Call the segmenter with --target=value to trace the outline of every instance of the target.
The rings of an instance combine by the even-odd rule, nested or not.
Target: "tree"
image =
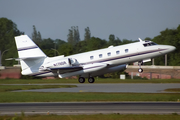
[[[7,52],[4,53],[2,57],[2,65],[8,66],[12,66],[14,64],[18,62],[14,61],[5,61],[5,59],[10,58],[16,58],[18,57],[17,52],[13,52],[16,51],[17,51],[15,43],[14,37],[25,33],[21,32],[17,29],[17,25],[10,20],[6,18],[0,18],[0,51],[2,52],[6,50]]]
[[[85,28],[84,40],[86,41],[90,39],[91,37],[91,33],[89,27]]]
[[[87,48],[88,44],[87,41],[81,41],[77,43],[74,47],[73,54],[82,53],[83,52],[87,52],[88,51]]]
[[[113,45],[115,40],[115,35],[111,34],[109,36],[109,45]]]
[[[54,56],[54,50],[51,50],[56,48],[54,48],[55,44],[54,41],[50,38],[46,39],[43,39],[41,43],[40,45],[39,43],[39,46],[42,50],[47,56],[52,57]]]
[[[123,39],[122,42],[122,46],[124,44],[128,44],[134,42],[131,40]]]
[[[78,43],[80,40],[80,36],[78,28],[78,26],[75,27],[74,25],[73,29],[73,33],[74,31],[73,36],[74,40],[74,44]]]
[[[68,38],[67,39],[68,43],[72,45],[73,46],[79,42],[80,40],[80,36],[78,28],[78,26],[74,27],[76,26],[72,26],[70,30],[69,28],[69,32],[67,36]]]
[[[73,54],[73,46],[70,44],[66,43],[62,45],[60,45],[62,46],[58,48],[58,50],[60,54],[60,55],[64,55],[67,56]]]
[[[107,41],[105,40],[103,40],[99,38],[95,37],[91,37],[91,39],[87,41],[87,46],[88,44],[87,49],[87,51],[95,50],[100,49],[107,47]]]
[[[108,45],[111,46],[109,45],[117,46],[122,44],[121,40],[117,37],[115,40],[115,35],[111,34],[110,33],[109,38]]]
[[[73,39],[74,41],[73,36],[73,30],[71,29],[69,29],[69,34],[66,36],[68,37],[67,40],[69,44],[73,45],[74,43]],[[72,28],[72,27],[71,26],[71,28]]]
[[[33,28],[32,39],[35,43],[37,39],[37,31],[35,25],[33,25]]]
[[[49,49],[54,48],[54,41],[50,38],[46,39],[43,39],[43,43],[42,41],[40,48],[41,46],[41,49]]]
[[[159,44],[171,45],[176,47],[176,50],[173,52],[168,54],[167,57],[167,65],[170,65],[175,66],[180,65],[180,47],[179,49],[180,43],[180,32],[179,28],[180,30],[180,25],[176,28],[178,29],[168,29],[168,28],[163,31],[160,32],[160,35],[157,36],[152,39],[152,41],[153,41]],[[155,65],[164,65],[164,56],[160,56],[160,57],[155,58]]]
[[[40,43],[42,42],[41,34],[38,30],[37,38],[37,42]]]
[[[32,35],[32,39],[38,46],[42,41],[41,34],[38,30],[38,33],[34,24],[33,26],[33,31]]]
[[[153,40],[149,37],[147,37],[143,40],[147,40],[150,41]]]

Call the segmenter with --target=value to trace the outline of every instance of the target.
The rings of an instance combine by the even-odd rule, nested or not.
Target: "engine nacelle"
[[[45,71],[46,70],[50,70],[50,68],[55,68],[68,67],[73,66],[78,64],[77,60],[73,58],[62,58],[64,59],[57,60],[44,64],[41,66],[40,66],[39,70]]]

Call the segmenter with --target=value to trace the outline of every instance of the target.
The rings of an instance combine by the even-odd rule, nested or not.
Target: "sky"
[[[36,27],[37,31],[40,31],[42,38],[61,39],[67,41],[68,30],[71,29],[71,26],[78,26],[80,34],[80,39],[83,40],[84,38],[85,28],[89,27],[91,32],[91,36],[98,37],[102,39],[108,40],[110,34],[113,34],[121,39],[136,40],[140,37],[143,39],[147,37],[153,38],[161,33],[160,32],[167,28],[172,29],[176,29],[180,24],[180,0],[0,0],[0,18],[3,17],[7,18],[11,20],[16,24],[18,29],[31,37],[33,30],[33,25],[37,26]]]

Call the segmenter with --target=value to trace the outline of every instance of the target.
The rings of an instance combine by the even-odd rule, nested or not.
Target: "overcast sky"
[[[32,26],[35,25],[37,30],[41,32],[42,38],[47,38],[67,40],[68,29],[72,26],[78,26],[81,40],[85,39],[84,38],[84,29],[89,26],[91,33],[92,37],[93,36],[108,40],[109,35],[113,34],[121,39],[135,40],[139,37],[143,39],[147,37],[153,38],[161,33],[159,32],[167,29],[165,28],[173,29],[177,28],[180,23],[180,0],[0,0],[0,18],[5,17],[11,20],[16,23],[19,30],[24,32],[31,37],[33,30]]]

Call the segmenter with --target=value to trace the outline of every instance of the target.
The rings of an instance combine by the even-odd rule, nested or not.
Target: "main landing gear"
[[[143,62],[141,61],[139,62],[138,63],[138,64],[140,68],[138,70],[139,73],[142,73],[143,72],[143,68],[142,70],[141,65],[143,65]]]
[[[94,83],[95,80],[94,77],[89,77],[88,80],[89,83]],[[85,82],[85,78],[83,77],[79,77],[78,81],[81,83],[84,83]]]

